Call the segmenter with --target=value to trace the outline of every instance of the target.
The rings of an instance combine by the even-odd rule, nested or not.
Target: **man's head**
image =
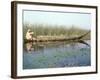
[[[31,29],[28,29],[28,34],[29,32],[31,36],[32,35],[35,33],[32,31],[31,30]]]
[[[28,28],[28,32],[31,32],[30,28],[29,30]]]

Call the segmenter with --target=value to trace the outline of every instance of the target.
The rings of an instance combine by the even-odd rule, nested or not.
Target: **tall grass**
[[[79,36],[86,33],[87,32],[91,30],[89,30],[78,28],[78,27],[73,25],[69,27],[68,25],[68,27],[63,25],[54,25],[40,24],[34,24],[30,25],[28,24],[24,24],[23,27],[23,38],[25,38],[25,35],[28,29],[32,29],[30,30],[34,32],[34,37],[42,35],[43,36],[61,36],[72,37]],[[90,39],[90,32],[86,37],[86,38]]]

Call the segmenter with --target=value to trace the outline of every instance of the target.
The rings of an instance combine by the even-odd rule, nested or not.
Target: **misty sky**
[[[74,13],[67,12],[65,13],[61,12],[63,13],[57,12],[51,12],[37,11],[24,11],[23,13],[23,17],[24,23],[34,24],[38,24],[36,23],[40,24],[44,24],[57,25],[65,25],[67,28],[68,26],[71,27],[72,25],[77,26],[84,29],[90,29],[91,27],[91,14],[87,13],[78,13],[72,12]]]

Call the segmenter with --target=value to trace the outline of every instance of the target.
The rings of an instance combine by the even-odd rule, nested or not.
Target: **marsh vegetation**
[[[89,31],[91,30],[82,29],[76,26],[72,25],[73,26],[67,26],[69,27],[62,25],[54,25],[40,24],[34,24],[28,25],[30,24],[24,24],[23,31],[23,37],[25,40],[25,36],[28,29],[32,29],[30,30],[34,32],[34,37],[39,37],[43,36],[47,38],[55,38],[53,37],[58,38],[64,38],[77,37],[86,33],[89,32],[89,34],[87,34],[84,38],[85,40],[89,40],[90,38],[90,32]]]

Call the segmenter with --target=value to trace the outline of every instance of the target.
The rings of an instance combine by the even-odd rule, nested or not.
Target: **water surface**
[[[88,40],[89,41],[84,41],[89,44],[90,46],[89,46],[88,45],[77,42],[40,42],[28,43],[24,44],[23,51],[23,69],[34,69],[38,68],[36,69],[41,68],[53,68],[68,67],[73,67],[86,66],[90,66],[91,64],[91,51],[90,53],[91,49],[90,51],[91,48],[89,47],[92,45],[90,45],[90,41]]]

